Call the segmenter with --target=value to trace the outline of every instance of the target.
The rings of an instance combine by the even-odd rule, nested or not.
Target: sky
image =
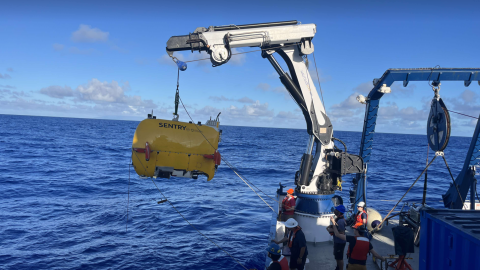
[[[480,67],[480,15],[480,2],[476,1],[364,1],[176,1],[11,1],[2,3],[0,11],[0,114],[30,115],[129,120],[142,120],[152,111],[158,118],[171,119],[174,108],[174,99],[178,70],[165,51],[166,42],[171,36],[188,34],[198,27],[293,20],[316,24],[317,32],[313,42],[315,46],[315,58],[327,113],[335,130],[350,131],[362,131],[365,106],[356,101],[356,96],[362,94],[366,96],[373,86],[372,79],[381,77],[387,68],[454,67]],[[306,128],[302,114],[285,90],[272,66],[256,52],[234,55],[228,64],[213,68],[208,60],[189,63],[188,69],[180,74],[180,96],[195,121],[205,121],[221,112],[221,124],[228,125],[289,128]],[[425,134],[430,101],[434,95],[427,82],[410,83],[405,89],[398,81],[392,87],[392,93],[382,97],[376,131],[394,133]],[[477,117],[480,112],[479,85],[473,82],[467,89],[461,82],[442,83],[440,94],[449,109]],[[477,119],[452,114],[452,134],[458,136],[472,136]],[[186,61],[206,58],[204,54],[183,52],[175,56]],[[313,79],[318,77],[310,54],[310,69]],[[180,121],[190,121],[180,105]],[[256,48],[238,48],[235,52],[249,52]]]

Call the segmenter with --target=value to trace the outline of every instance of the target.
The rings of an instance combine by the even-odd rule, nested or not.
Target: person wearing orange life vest
[[[308,253],[308,251],[306,243],[306,239],[301,227],[300,227],[295,219],[291,218],[285,222],[285,227],[287,230],[287,236],[282,239],[283,240],[277,241],[272,241],[278,244],[287,242],[290,249],[291,254],[289,266],[291,270],[302,270],[304,269]]]
[[[268,251],[268,255],[272,260],[272,261],[267,269],[268,270],[289,270],[288,261],[281,253],[281,249],[280,248],[277,244],[273,243],[272,243],[267,247],[266,251]]]
[[[294,191],[293,189],[289,189],[287,192],[287,194],[283,200],[282,201],[282,210],[281,221],[286,221],[291,218],[293,218],[294,214],[295,207],[296,201],[294,197],[293,196]]]
[[[367,214],[365,210],[365,203],[363,202],[359,202],[357,206],[357,213],[355,216],[355,222],[353,226],[351,227],[356,228],[360,226],[363,226],[367,227],[367,218],[368,218]]]
[[[373,247],[368,238],[364,237],[366,230],[364,226],[359,226],[354,229],[354,236],[340,234],[336,226],[333,226],[334,235],[339,238],[349,243],[347,255],[348,261],[347,270],[366,270],[366,264],[367,256],[369,252],[382,261],[385,261],[385,258],[383,257],[374,250]],[[332,215],[331,220],[334,225],[336,225],[335,220]]]

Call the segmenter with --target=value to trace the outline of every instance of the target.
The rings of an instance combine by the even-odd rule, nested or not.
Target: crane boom
[[[210,55],[210,59],[214,67],[222,65],[228,62],[232,55],[232,48],[253,47],[260,47],[262,50],[261,57],[268,59],[278,74],[281,81],[302,111],[305,119],[309,136],[306,150],[302,158],[300,168],[295,177],[297,200],[297,205],[296,209],[300,212],[320,218],[324,215],[332,212],[333,203],[332,198],[336,189],[341,188],[341,175],[348,173],[359,173],[363,171],[363,161],[359,156],[343,153],[339,150],[334,150],[334,144],[332,139],[333,127],[319,96],[305,61],[306,56],[313,53],[314,47],[312,41],[316,32],[316,24],[299,24],[295,21],[280,22],[257,24],[198,27],[194,32],[187,35],[173,36],[168,40],[166,50],[171,58],[176,51],[205,51]],[[328,238],[328,234],[317,232],[312,229],[311,233],[306,232],[308,241],[321,241]],[[284,71],[275,58],[274,53],[278,53],[288,66],[288,72]],[[328,221],[324,217],[321,222]],[[311,154],[315,148],[315,155]]]

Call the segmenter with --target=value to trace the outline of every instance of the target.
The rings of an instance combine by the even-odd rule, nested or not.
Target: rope
[[[227,165],[247,186],[251,188],[254,193],[275,213],[277,212],[258,194],[247,182],[247,181],[261,192],[271,199],[277,202],[279,202],[278,201],[269,196],[249,181],[245,179],[238,173],[234,166],[229,163],[224,157],[220,157]],[[184,109],[191,120],[192,122],[200,133],[215,151],[217,150],[210,142],[201,131],[195,123],[193,119],[190,115],[183,102],[181,98],[180,97],[180,101]]]
[[[255,50],[244,52],[233,53],[230,55],[237,55],[251,53],[260,51],[269,50],[277,49],[286,46],[278,46],[276,47],[272,47],[261,49]],[[210,58],[204,58],[200,59],[185,61],[181,61],[185,63],[200,61],[206,60],[210,60]],[[297,43],[293,44],[287,46],[291,46],[297,44],[299,43]]]
[[[450,175],[455,186],[458,193],[460,199],[462,203],[462,209],[464,209],[465,208],[464,201],[462,197],[458,188],[458,185],[456,183],[452,173],[447,162],[445,157],[444,156],[443,154],[442,157],[445,163]]]
[[[426,203],[427,184],[428,176],[428,171],[426,171],[425,174],[424,186],[423,195],[422,204],[425,205]],[[428,142],[427,144],[427,152],[426,165],[428,165],[429,155],[429,150],[430,148]]]
[[[448,112],[456,113],[457,114],[468,117],[476,119],[480,119],[477,117],[476,117],[465,114],[457,112],[447,109]]]
[[[257,195],[258,196],[263,200],[272,211],[276,213],[272,207],[259,195],[253,189],[244,181],[246,180],[247,181],[266,196],[274,201],[278,203],[278,201],[268,195],[259,188],[257,187],[237,171],[234,166],[230,163],[223,157],[221,157],[221,158],[234,173],[248,185]],[[186,107],[180,97],[178,96],[179,99],[182,104],[183,107],[188,116],[199,132],[213,149],[217,152],[217,148],[214,147],[201,131],[198,127],[186,108]],[[178,86],[178,80],[179,76],[178,74],[177,81],[177,88]]]
[[[477,190],[477,183],[475,183],[475,192],[477,200],[480,202],[480,201]]]
[[[129,168],[129,172],[128,187],[128,193],[127,198],[128,196],[127,203],[127,207],[126,224],[126,233],[128,229],[128,224],[129,208],[129,199],[130,183],[130,173],[132,160],[130,160]]]
[[[179,93],[179,79],[180,69],[178,69],[177,80],[177,85],[175,97],[175,110],[174,115],[178,117],[178,109]]]
[[[221,250],[224,252],[234,260],[241,266],[245,269],[248,270],[248,268],[246,267],[235,258],[228,252],[217,244],[211,239],[200,231],[191,223],[186,219],[183,215],[170,201],[158,187],[155,181],[154,181],[152,177],[151,179],[157,189],[162,195],[166,200],[179,215],[193,228],[201,235],[211,242]]]
[[[185,221],[201,235],[211,242],[221,250],[224,252],[233,259],[241,266],[245,269],[248,270],[245,266],[236,259],[229,253],[217,244],[207,236],[198,230],[193,224],[188,221],[185,217],[168,199],[158,187],[155,181],[154,181],[152,177],[151,179],[157,189],[162,195],[165,199],[174,209]],[[135,151],[131,151],[136,154],[135,155],[139,161],[140,161],[139,157]],[[145,171],[146,172],[147,172],[146,168],[142,165],[144,164],[140,162]]]
[[[422,172],[417,178],[411,186],[402,197],[390,211],[387,215],[377,227],[378,228],[380,228],[383,224],[385,221],[394,210],[407,194],[413,187],[420,178],[425,172],[432,163],[436,158],[438,156],[435,156],[432,160],[426,167]],[[377,231],[376,228],[373,232]]]
[[[324,103],[323,93],[320,82],[319,78],[318,71],[316,63],[316,61],[315,56],[313,51],[313,55],[314,61],[317,77],[319,88],[319,89],[321,93],[322,102],[324,109],[325,111],[326,109]]]

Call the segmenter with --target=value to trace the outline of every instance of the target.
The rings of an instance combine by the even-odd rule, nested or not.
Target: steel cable
[[[233,165],[231,165],[224,157],[220,157],[234,173],[249,187],[250,187],[255,194],[275,213],[277,212],[258,194],[247,182],[247,181],[261,192],[271,199],[277,202],[279,202],[278,201],[269,196],[245,178],[240,175]],[[181,98],[180,97],[180,102],[181,102],[184,109],[191,120],[199,132],[215,151],[217,150],[210,142],[201,131],[195,123],[193,119],[186,108]]]
[[[128,185],[127,206],[126,224],[126,233],[128,229],[128,224],[129,208],[129,200],[130,184],[130,173],[132,160],[130,160],[129,169],[129,174]]]
[[[452,173],[447,162],[445,157],[444,156],[443,154],[442,157],[445,163],[450,175],[455,186],[458,193],[460,199],[462,203],[462,209],[464,209],[465,208],[464,201],[462,197],[458,188],[458,185],[456,183]]]
[[[198,230],[193,224],[189,222],[173,204],[168,199],[158,187],[155,181],[154,181],[152,177],[151,179],[157,189],[162,195],[165,199],[184,220],[201,235],[211,242],[221,250],[224,252],[233,259],[241,266],[245,269],[248,270],[248,268],[247,268],[236,259],[229,253],[217,244],[207,236]],[[132,152],[136,154],[135,155],[139,161],[141,160],[140,159],[135,151],[134,152],[132,147]],[[143,163],[140,162],[140,163],[144,169],[146,174],[147,171]]]
[[[387,215],[377,227],[378,228],[380,228],[383,224],[385,221],[398,205],[408,193],[413,187],[420,178],[425,172],[432,163],[436,158],[438,156],[435,156],[432,160],[425,168],[410,187],[396,204],[390,211]],[[376,232],[378,230],[376,229],[372,232]]]

